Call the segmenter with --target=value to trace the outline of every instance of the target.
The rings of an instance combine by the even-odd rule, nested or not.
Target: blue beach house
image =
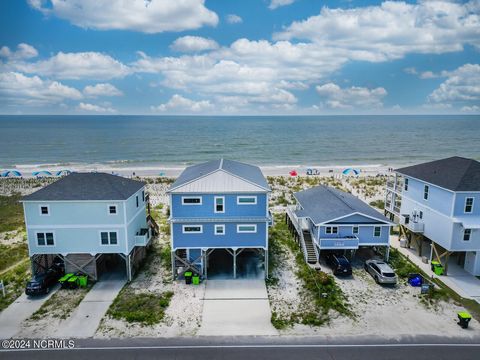
[[[172,271],[175,278],[181,277],[187,271],[192,271],[209,278],[222,276],[227,278],[267,276],[268,258],[268,229],[271,219],[268,208],[269,188],[267,181],[258,167],[235,161],[220,159],[187,167],[172,185],[168,191],[170,198],[170,208]]]
[[[72,173],[22,199],[24,211],[30,258],[32,263],[32,273],[36,274],[44,271],[51,265],[55,258],[60,258],[64,261],[66,272],[81,273],[88,275],[92,280],[97,280],[102,273],[114,271],[122,272],[129,281],[143,256],[152,236],[152,232],[157,230],[156,224],[148,215],[149,205],[144,182],[138,181],[104,173]]]
[[[441,262],[447,273],[449,264],[476,276],[480,276],[480,161],[459,157],[458,156],[397,169],[387,183],[385,205],[385,213],[400,224],[401,234],[406,240],[406,246],[415,248],[419,256],[425,256],[431,261]]]
[[[300,244],[307,262],[313,264],[317,262],[322,251],[344,251],[349,250],[354,252],[361,247],[385,247],[384,255],[388,259],[389,252],[389,240],[390,228],[394,224],[379,212],[353,195],[331,187],[321,185],[293,194],[297,205],[287,207],[287,222],[296,235],[296,239]]]

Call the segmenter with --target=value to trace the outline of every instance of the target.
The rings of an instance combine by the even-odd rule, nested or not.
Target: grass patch
[[[20,244],[8,245],[4,245],[0,244],[0,272],[19,262],[28,258],[28,246],[25,242]]]
[[[94,284],[89,284],[86,288],[68,289],[60,289],[56,292],[47,300],[43,304],[36,312],[32,314],[29,320],[39,320],[45,317],[47,314],[54,318],[64,319],[68,318],[75,308],[77,308],[80,303],[84,298],[93,285]]]
[[[17,193],[11,196],[0,196],[0,232],[4,232],[16,230],[20,228],[24,228],[24,221],[23,208],[20,202],[18,201],[22,198],[20,194]]]
[[[165,292],[160,294],[148,293],[140,293],[136,294],[132,289],[126,287],[121,291],[108,310],[108,315],[117,320],[125,320],[130,323],[139,323],[143,325],[153,325],[161,322],[164,317],[166,308],[168,307],[174,292]]]
[[[309,267],[306,263],[300,248],[295,242],[284,221],[283,216],[279,215],[275,215],[275,223],[270,232],[269,245],[274,248],[270,253],[269,261],[273,261],[269,268],[269,273],[273,277],[267,285],[275,285],[276,281],[274,275],[275,269],[278,265],[283,251],[288,248],[295,255],[296,269],[296,275],[301,280],[303,289],[304,301],[312,301],[311,310],[298,313],[292,313],[288,318],[282,317],[273,311],[271,321],[276,328],[281,329],[297,323],[314,326],[322,326],[330,321],[329,316],[332,310],[343,315],[353,317],[354,315],[350,309],[346,298],[332,276],[321,271],[316,271]]]
[[[371,201],[369,204],[369,205],[377,208],[383,210],[385,205],[384,201],[382,200],[374,200],[376,201]]]
[[[30,262],[25,262],[8,271],[2,275],[0,279],[3,280],[6,290],[6,296],[4,297],[0,294],[0,311],[2,311],[7,307],[14,301],[24,292],[26,284],[30,277]]]

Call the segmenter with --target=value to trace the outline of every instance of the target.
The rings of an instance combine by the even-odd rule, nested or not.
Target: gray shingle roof
[[[143,182],[105,173],[73,173],[23,198],[24,201],[57,201],[80,200],[125,200],[146,185]]]
[[[416,165],[402,168],[395,170],[395,171],[404,175],[410,176],[453,191],[480,191],[480,162],[475,160],[461,157],[452,157],[443,159]]]
[[[360,213],[378,220],[379,221],[390,223],[390,221],[373,208],[356,197],[350,194],[331,187],[322,185],[295,193],[294,196],[303,208],[301,215],[310,217],[315,224],[327,222],[338,218],[347,216],[356,213]]]
[[[217,170],[222,169],[230,173],[250,182],[263,188],[266,190],[270,190],[269,186],[262,172],[258,166],[251,165],[236,161],[223,159],[219,159],[187,167],[176,180],[169,189],[170,191],[178,187],[204,176]]]

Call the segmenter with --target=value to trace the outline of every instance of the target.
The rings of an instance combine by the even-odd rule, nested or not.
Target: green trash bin
[[[462,327],[464,329],[468,328],[469,323],[471,319],[471,315],[469,313],[465,312],[460,312],[457,314],[459,320],[458,325]]]
[[[71,277],[75,275],[72,273],[68,273],[66,274],[58,280],[62,287],[63,288],[67,286],[68,284],[67,280]]]
[[[186,284],[191,284],[192,282],[192,274],[193,276],[192,272],[188,271],[184,273],[185,281]]]
[[[78,286],[78,276],[74,275],[67,280],[68,288],[73,289],[77,288]]]
[[[193,285],[199,285],[200,283],[200,276],[198,274],[194,274],[196,275],[193,275],[192,280]]]
[[[78,276],[78,282],[79,286],[84,288],[87,287],[88,281],[88,276],[84,275],[85,276]]]
[[[444,268],[442,264],[440,262],[436,261],[431,261],[431,270],[437,275],[443,275],[444,273]]]

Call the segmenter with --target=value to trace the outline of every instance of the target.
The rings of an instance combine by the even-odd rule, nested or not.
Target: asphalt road
[[[338,360],[342,359],[355,360],[411,360],[418,359],[441,360],[445,359],[452,360],[480,359],[480,344],[478,340],[427,338],[402,339],[394,342],[378,339],[350,338],[346,339],[310,338],[263,338],[259,337],[251,338],[196,338],[189,339],[134,339],[112,340],[95,340],[91,339],[75,340],[75,348],[68,350],[16,350],[10,351],[0,350],[0,359],[66,359],[70,360],[79,359],[112,359],[116,360],[127,359],[207,359],[211,360],[222,359],[234,360],[287,359],[305,360],[314,359]]]

